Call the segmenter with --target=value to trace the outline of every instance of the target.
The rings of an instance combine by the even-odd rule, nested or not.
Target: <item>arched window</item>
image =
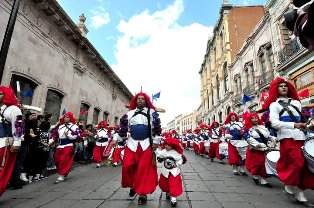
[[[222,123],[222,112],[220,112],[218,113],[219,119],[219,123]]]
[[[100,111],[98,108],[94,108],[93,115],[93,124],[97,125],[98,124],[98,120]]]
[[[14,74],[13,73],[10,84],[12,86],[14,91],[18,98],[20,103],[23,104],[28,105],[32,105],[32,101],[35,88],[38,86],[36,83],[29,79],[28,79],[25,77]],[[19,81],[20,87],[20,92],[18,95],[17,90],[17,81]]]
[[[220,96],[220,84],[218,75],[216,75],[216,79],[217,91],[217,100],[219,100]]]
[[[231,111],[231,107],[229,105],[226,110],[227,115],[226,113],[227,116]]]
[[[85,127],[87,125],[88,113],[90,107],[89,105],[85,103],[81,103],[80,110],[80,114],[79,118],[83,123]]]
[[[59,120],[61,107],[63,97],[65,97],[62,94],[57,91],[49,89],[48,89],[45,106],[44,110],[44,114],[52,114],[52,116],[51,123],[54,124]]]

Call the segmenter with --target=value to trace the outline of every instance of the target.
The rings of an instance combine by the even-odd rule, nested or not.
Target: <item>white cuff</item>
[[[21,140],[14,140],[13,145],[14,146],[21,146]]]

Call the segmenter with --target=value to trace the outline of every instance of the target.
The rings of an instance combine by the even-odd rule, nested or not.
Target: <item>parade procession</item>
[[[201,1],[183,0],[134,2],[94,0],[83,1],[71,0],[0,0],[0,7],[0,109],[0,208],[43,208],[47,207],[69,208],[144,207],[165,208],[169,207],[250,208],[284,208],[314,207],[314,0],[257,0],[249,1],[237,0]]]

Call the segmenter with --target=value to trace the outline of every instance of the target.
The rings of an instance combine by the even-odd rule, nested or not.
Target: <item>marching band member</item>
[[[226,137],[229,137],[230,139],[228,143],[228,147],[229,165],[233,165],[233,171],[234,175],[239,175],[240,172],[243,176],[247,176],[247,175],[244,169],[245,151],[244,153],[245,148],[242,146],[236,146],[239,145],[239,141],[242,141],[242,130],[243,126],[241,122],[239,122],[239,118],[237,114],[233,112],[232,112],[230,113],[229,113],[224,123],[225,124],[224,128],[226,129]],[[239,151],[241,151],[241,155],[240,153]]]
[[[211,124],[211,129],[210,136],[211,134],[210,141],[210,145],[208,155],[211,158],[211,162],[213,162],[215,157],[220,160],[220,163],[223,164],[224,164],[223,158],[222,157],[219,153],[219,144],[221,143],[220,138],[222,137],[222,133],[220,128],[219,127],[219,123],[215,121]]]
[[[172,207],[176,207],[177,203],[176,198],[182,194],[183,190],[182,184],[182,180],[179,166],[183,163],[182,156],[183,150],[178,140],[169,136],[164,142],[165,148],[161,150],[157,149],[156,151],[156,155],[159,162],[164,162],[164,165],[161,171],[159,182],[159,186],[163,192],[166,192],[166,199],[171,201]]]
[[[199,141],[199,148],[198,153],[200,156],[204,156],[206,154],[205,143],[206,142],[209,140],[208,133],[208,129],[207,125],[202,123],[203,124],[200,124]]]
[[[293,85],[289,82],[282,78],[277,78],[271,82],[269,90],[269,96],[263,106],[263,109],[269,109],[271,126],[277,130],[277,137],[280,141],[280,157],[277,163],[277,170],[279,179],[284,183],[286,192],[291,195],[293,195],[298,202],[307,205],[310,204],[304,195],[303,189],[314,189],[314,175],[310,173],[305,163],[304,156],[301,148],[304,144],[306,138],[303,129],[307,127],[301,111],[301,104],[298,97],[297,92]]]
[[[260,184],[265,187],[272,188],[272,185],[265,180],[266,176],[267,176],[265,164],[266,152],[268,149],[267,144],[268,140],[273,139],[268,130],[263,124],[259,118],[257,113],[247,115],[245,119],[245,123],[243,128],[244,132],[245,130],[244,137],[248,142],[249,146],[246,153],[246,162],[245,160],[246,169],[251,173],[254,182],[257,186],[259,183],[259,176],[260,178]]]
[[[154,150],[156,149],[160,139],[159,136],[161,133],[160,121],[158,113],[154,110],[155,108],[151,102],[149,97],[147,94],[140,92],[134,96],[130,104],[130,111],[120,119],[120,128],[118,136],[126,140],[126,146],[124,152],[124,157],[122,167],[122,188],[130,188],[129,196],[132,197],[137,193],[139,195],[138,204],[142,205],[147,203],[147,194],[150,194],[154,192],[158,184],[158,179],[156,161]],[[126,138],[128,129],[130,129],[130,137]],[[115,143],[118,138],[114,138]]]
[[[16,157],[24,135],[24,129],[22,129],[23,124],[22,119],[18,119],[22,114],[17,100],[11,87],[0,86],[0,117],[1,115],[0,124],[0,196],[3,194],[10,179],[12,172],[14,168]]]
[[[123,139],[119,138],[117,138],[117,143],[116,148],[113,154],[113,166],[117,166],[120,160],[121,160],[122,162],[123,158],[121,158],[121,153],[124,149],[125,145],[125,141]],[[115,137],[118,135],[119,125],[116,125],[115,128],[115,130],[112,136]]]
[[[104,160],[104,158],[103,154],[108,145],[108,141],[110,137],[111,139],[111,133],[110,129],[105,121],[101,121],[98,123],[97,132],[95,136],[96,142],[96,144],[93,151],[93,158],[96,163],[96,168],[98,168],[100,167],[100,163]]]
[[[55,163],[57,168],[57,172],[59,176],[55,183],[57,184],[58,183],[63,182],[65,177],[69,174],[73,161],[75,154],[74,149],[75,151],[75,147],[74,144],[76,140],[80,134],[79,128],[76,124],[76,121],[74,117],[72,112],[67,112],[63,117],[60,122],[60,125],[57,130],[57,135],[60,141],[60,143],[56,149],[54,156]],[[50,139],[48,147],[49,146],[54,142],[54,139]]]

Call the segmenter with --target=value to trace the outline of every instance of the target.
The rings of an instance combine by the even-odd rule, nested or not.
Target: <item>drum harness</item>
[[[289,116],[292,120],[294,122],[299,122],[295,116],[289,108],[289,106],[296,110],[300,116],[301,118],[301,122],[305,122],[306,124],[307,120],[306,119],[297,107],[291,104],[291,100],[290,98],[288,102],[283,102],[285,101],[279,100],[278,103],[284,108],[280,111],[279,116],[280,117],[282,116],[284,112],[287,112]]]
[[[0,166],[0,170],[4,168],[2,167],[4,167],[7,153],[8,145],[9,147],[9,142],[8,133],[6,132],[6,128],[5,124],[9,124],[9,122],[4,116],[4,114],[5,110],[10,106],[6,106],[2,112],[0,112],[1,119],[2,121],[1,125],[3,126],[3,130],[5,131],[5,135],[7,135],[5,143],[5,150]]]

